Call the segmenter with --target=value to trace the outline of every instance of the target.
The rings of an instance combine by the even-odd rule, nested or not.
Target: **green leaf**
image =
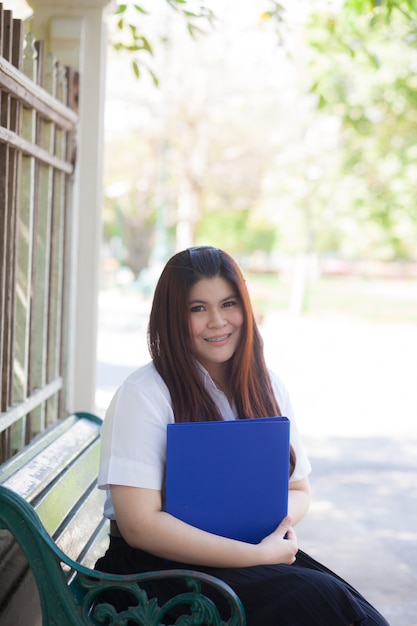
[[[159,80],[155,73],[150,69],[148,68],[149,73],[151,76],[154,84],[157,88],[159,85]]]
[[[124,13],[127,9],[127,5],[125,4],[121,4],[120,6],[119,4],[115,12],[116,15]]]
[[[196,34],[204,34],[204,32],[202,29],[191,23],[187,23],[187,29],[190,35],[190,36],[194,38]]]
[[[141,13],[142,14],[148,15],[150,13],[144,9],[140,6],[136,4],[133,5],[133,6],[135,10]]]
[[[132,68],[136,78],[140,79],[140,70],[138,62],[135,60],[133,60],[132,63]]]
[[[192,11],[186,10],[183,11],[183,15],[184,15],[191,18],[197,18],[201,17],[201,14],[196,13]]]
[[[325,108],[327,104],[327,100],[326,99],[322,93],[319,93],[319,98],[318,103],[317,105],[319,109],[321,109]]]
[[[144,48],[152,55],[153,55],[153,49],[149,41],[146,37],[143,37]]]

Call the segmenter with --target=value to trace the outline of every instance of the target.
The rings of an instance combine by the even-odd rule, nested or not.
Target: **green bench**
[[[93,571],[94,562],[107,549],[109,528],[108,523],[102,516],[104,493],[96,488],[99,454],[101,419],[88,413],[77,413],[66,418],[39,436],[25,449],[0,468],[0,623],[5,626],[21,623],[48,626],[72,626],[89,625],[124,626],[128,625],[155,626],[172,623],[178,626],[244,626],[246,622],[242,605],[233,590],[221,580],[192,570],[167,570],[134,575],[114,575]],[[181,580],[185,590],[161,606],[141,588],[141,583],[162,578]],[[131,606],[120,612],[99,597],[103,590],[125,590],[131,599]],[[30,584],[35,588],[34,579],[38,591],[41,617],[32,615],[31,621],[22,621],[22,616],[31,603]],[[227,616],[222,619],[214,602],[206,594],[208,590],[228,606]],[[176,616],[172,622],[168,617],[173,610]]]

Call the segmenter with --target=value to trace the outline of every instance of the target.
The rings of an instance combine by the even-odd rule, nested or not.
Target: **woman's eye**
[[[204,309],[203,305],[196,305],[192,307],[191,306],[190,312],[193,313],[200,312],[204,311]]]
[[[228,301],[223,304],[223,307],[232,307],[236,305],[236,302],[234,301]]]

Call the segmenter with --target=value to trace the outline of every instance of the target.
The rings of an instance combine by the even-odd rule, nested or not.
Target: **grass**
[[[412,279],[372,279],[350,276],[344,277],[324,277],[311,279],[307,286],[303,314],[313,316],[330,315],[356,317],[378,322],[417,323],[417,281]],[[246,276],[255,311],[258,316],[263,316],[272,310],[280,310],[285,311],[290,309],[292,296],[292,284],[290,279],[273,274],[263,274],[251,273]]]

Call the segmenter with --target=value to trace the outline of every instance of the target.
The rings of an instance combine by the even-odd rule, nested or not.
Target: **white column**
[[[72,342],[70,350],[69,411],[82,410],[93,411],[95,406],[97,326],[100,250],[102,231],[102,176],[105,73],[107,36],[104,18],[106,8],[110,4],[109,0],[28,0],[34,11],[29,28],[37,40],[45,40],[47,52],[52,51],[59,61],[66,65],[70,65],[80,72],[79,130],[77,142],[77,157],[74,193],[74,208],[73,257],[75,265],[72,272],[71,300],[72,306],[70,335]]]

